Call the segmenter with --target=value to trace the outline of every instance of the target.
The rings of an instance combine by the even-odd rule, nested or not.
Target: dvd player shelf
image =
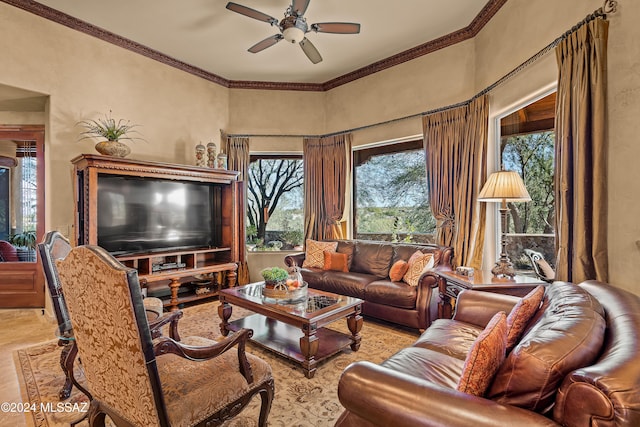
[[[152,251],[115,256],[121,263],[137,270],[141,286],[160,293],[165,306],[172,310],[177,310],[180,304],[216,296],[214,289],[208,292],[197,291],[188,285],[197,279],[210,278],[214,281],[219,276],[224,276],[226,283],[216,284],[220,287],[232,287],[236,285],[238,265],[245,262],[243,182],[239,180],[239,172],[184,165],[145,161],[89,154],[83,154],[73,159],[76,181],[76,244],[98,245],[102,236],[98,236],[100,214],[98,188],[103,177],[117,176],[154,181],[163,181],[195,183],[212,187],[211,245],[216,247],[203,248],[183,246],[179,249],[168,247],[160,252]],[[139,198],[125,201],[130,204],[140,203]],[[129,238],[125,229],[122,237]],[[194,205],[193,209],[198,209],[198,205]]]
[[[217,296],[217,290],[205,293],[197,293],[187,285],[194,278],[200,277],[214,273],[225,272],[228,287],[235,287],[237,275],[237,264],[231,261],[231,248],[212,248],[198,250],[169,252],[144,255],[116,257],[124,265],[137,270],[141,286],[149,291],[160,292],[159,296],[163,301],[163,305],[171,310],[177,309],[181,304]],[[169,294],[161,291],[167,287],[168,282]],[[215,278],[211,277],[212,283]]]

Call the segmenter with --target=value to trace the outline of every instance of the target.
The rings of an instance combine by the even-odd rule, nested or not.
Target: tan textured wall
[[[46,202],[47,228],[57,228],[66,233],[73,222],[73,195],[71,159],[81,153],[95,153],[92,141],[77,142],[80,129],[75,125],[79,120],[96,117],[111,110],[116,118],[123,117],[141,125],[140,130],[147,142],[138,141],[132,144],[131,158],[192,164],[194,160],[194,146],[201,140],[219,142],[219,129],[228,126],[228,89],[81,33],[0,2],[0,51],[5,59],[0,70],[0,83],[11,86],[50,95],[46,138],[47,174]]]
[[[288,134],[314,134],[345,130],[419,113],[465,100],[504,75],[601,5],[601,0],[535,0],[509,0],[476,38],[386,70],[324,93],[285,91],[228,90],[0,3],[0,50],[10,58],[0,70],[0,83],[50,95],[47,148],[48,186],[47,206],[48,228],[71,223],[73,216],[69,159],[82,152],[93,152],[90,142],[77,143],[73,125],[79,119],[112,109],[115,115],[129,118],[143,125],[141,129],[149,143],[135,143],[132,158],[191,163],[193,146],[199,140],[218,139],[219,128],[231,133]],[[640,12],[640,2],[620,1],[618,13],[610,16],[609,63],[609,248],[611,283],[640,294],[640,250],[636,243],[640,238],[640,201],[638,194],[640,146],[637,142],[637,117],[640,112],[640,27],[636,22]],[[554,84],[557,72],[552,54],[490,94],[492,118]],[[355,145],[420,134],[421,126],[419,118],[356,132]],[[300,138],[256,138],[252,145],[256,151],[301,151]]]
[[[324,107],[325,93],[321,92],[286,91],[231,89],[229,96],[229,108],[230,114],[227,132],[231,134],[290,135],[316,135],[325,133],[325,111]],[[302,151],[302,138],[258,138],[251,139],[251,150],[257,152],[273,152]]]
[[[327,93],[326,109],[327,113],[327,132],[333,132],[375,124],[408,116],[466,100],[474,94],[473,80],[475,59],[473,40],[469,40],[451,47],[443,49],[333,89]],[[354,133],[354,146],[418,134],[422,132],[421,120],[418,118],[362,130]]]

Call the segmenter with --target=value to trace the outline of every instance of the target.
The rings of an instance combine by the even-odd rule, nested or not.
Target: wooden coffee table
[[[249,328],[253,330],[252,341],[301,365],[307,378],[313,378],[317,363],[337,353],[347,346],[356,352],[359,348],[361,340],[360,332],[363,322],[361,314],[362,300],[350,297],[317,290],[309,289],[307,298],[298,302],[284,302],[262,296],[263,283],[254,283],[248,285],[220,290],[219,298],[221,303],[218,309],[219,316],[222,320],[220,327],[221,333],[226,336],[231,331],[236,331],[242,328]],[[257,313],[229,323],[232,312],[232,304]],[[332,322],[346,318],[350,335],[323,327]]]

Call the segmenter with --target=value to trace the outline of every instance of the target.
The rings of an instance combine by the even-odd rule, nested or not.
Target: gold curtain
[[[556,202],[556,279],[577,283],[589,279],[608,281],[607,224],[607,180],[606,107],[608,22],[601,18],[596,18],[574,31],[556,47],[556,54],[559,70],[556,110],[556,141],[555,150],[556,172],[555,184]]]
[[[304,157],[305,221],[305,237],[317,240],[336,239],[344,238],[341,224],[343,220],[347,202],[350,169],[351,133],[319,138],[305,138],[303,149]]]
[[[245,211],[247,204],[248,171],[250,162],[249,138],[245,137],[228,137],[223,134],[221,140],[223,144],[223,149],[227,155],[228,169],[240,172],[239,179],[244,181],[243,190],[243,196],[245,203]],[[245,243],[243,238],[243,241],[239,242],[242,246],[240,252],[242,254],[237,273],[238,274],[237,281],[238,285],[248,284],[250,280],[248,266],[245,255]],[[246,221],[246,211],[241,214]],[[242,235],[244,237],[244,229]]]
[[[486,178],[486,157],[488,114],[487,96],[483,95],[466,105],[423,116],[424,145],[426,157],[427,180],[431,210],[437,221],[436,244],[454,247],[454,265],[458,266],[462,265],[481,268],[485,221],[485,205],[477,202],[477,196]]]

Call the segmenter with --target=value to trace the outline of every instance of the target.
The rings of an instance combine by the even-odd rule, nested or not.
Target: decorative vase
[[[219,153],[217,157],[217,169],[227,169],[227,155],[223,153]]]
[[[216,147],[215,143],[211,142],[210,141],[207,145],[207,165],[210,169],[215,167],[216,159]]]
[[[130,147],[127,145],[118,141],[103,141],[96,144],[95,148],[100,154],[118,157],[126,157],[131,151]]]
[[[195,151],[196,149],[196,166],[202,167],[206,167],[207,161],[205,157],[206,149],[207,148],[201,143],[196,146]]]

